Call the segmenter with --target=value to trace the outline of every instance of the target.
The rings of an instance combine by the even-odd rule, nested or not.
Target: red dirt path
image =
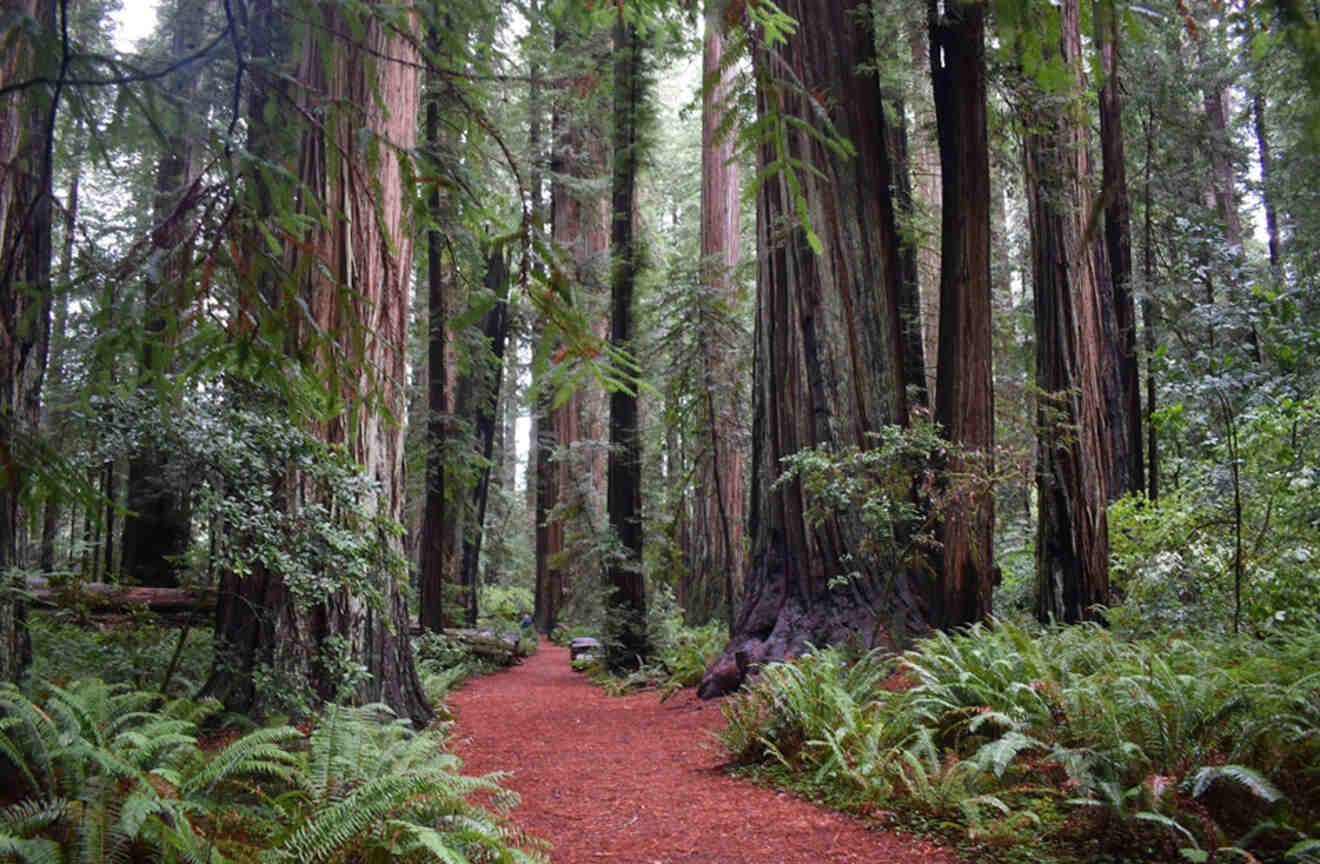
[[[464,761],[464,773],[512,772],[503,784],[521,794],[522,802],[512,816],[526,832],[550,842],[553,864],[710,862],[724,864],[874,864],[881,862],[953,862],[952,854],[912,837],[868,830],[858,822],[790,796],[723,775],[720,757],[707,732],[724,724],[717,702],[702,702],[688,689],[662,704],[654,692],[611,698],[570,668],[568,650],[542,640],[538,653],[516,669],[468,683],[448,700],[458,717],[455,751]]]

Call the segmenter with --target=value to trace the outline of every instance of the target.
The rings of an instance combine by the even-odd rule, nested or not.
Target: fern
[[[0,832],[0,860],[12,859],[25,864],[63,864],[59,846],[54,841],[44,838],[26,838]]]
[[[236,778],[261,776],[279,780],[289,786],[297,785],[301,777],[296,769],[297,758],[280,745],[303,739],[302,733],[292,727],[284,726],[256,730],[230,743],[179,784],[181,797],[189,797],[211,794],[215,788]]]
[[[1212,783],[1222,779],[1231,781],[1243,787],[1262,800],[1272,803],[1280,799],[1282,795],[1265,777],[1252,769],[1241,765],[1204,766],[1186,779],[1184,789],[1189,790],[1192,796],[1199,798]]]

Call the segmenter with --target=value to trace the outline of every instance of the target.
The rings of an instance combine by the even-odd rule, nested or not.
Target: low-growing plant
[[[358,708],[330,705],[310,734],[289,726],[254,729],[217,750],[205,751],[197,744],[197,723],[218,714],[218,702],[180,699],[163,704],[159,695],[90,679],[63,685],[42,684],[40,701],[33,701],[12,685],[0,685],[0,762],[12,769],[14,802],[0,811],[0,859],[28,862],[149,860],[202,862],[245,861],[345,862],[370,860],[468,862],[530,862],[544,860],[503,814],[517,797],[499,788],[497,776],[463,777],[458,760],[444,751],[444,731],[439,726],[417,733],[380,706]],[[495,812],[468,801],[475,792],[493,800]]]
[[[998,621],[956,635],[936,634],[890,662],[845,663],[837,648],[767,667],[743,691],[726,702],[722,743],[736,763],[763,766],[780,781],[810,787],[861,812],[902,811],[910,823],[940,831],[955,826],[965,839],[984,847],[1030,841],[1037,853],[1044,838],[1059,858],[1129,856],[1205,861],[1214,854],[1301,860],[1320,824],[1320,800],[1314,781],[1320,742],[1320,673],[1315,673],[1320,627],[1296,625],[1268,639],[1223,637],[1198,641],[1181,636],[1130,642],[1092,625],[1038,631]],[[895,663],[901,679],[880,687],[883,671]]]

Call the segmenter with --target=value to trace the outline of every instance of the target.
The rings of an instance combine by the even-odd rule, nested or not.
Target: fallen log
[[[512,665],[527,656],[521,647],[518,635],[500,635],[493,632],[451,628],[442,631],[445,637],[461,644],[469,653],[502,661],[506,665]]]
[[[155,588],[114,585],[103,583],[82,583],[74,585],[52,585],[42,577],[31,577],[26,580],[26,591],[33,605],[40,608],[61,608],[76,607],[95,613],[126,613],[135,608],[144,608],[163,615],[176,615],[187,614],[200,615],[213,613],[216,603],[216,592],[212,589]]]

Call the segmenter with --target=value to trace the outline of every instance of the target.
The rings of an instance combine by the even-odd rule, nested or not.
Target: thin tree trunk
[[[461,583],[467,595],[467,625],[475,628],[479,611],[478,570],[491,477],[494,436],[503,374],[504,358],[509,326],[507,295],[508,273],[503,251],[497,250],[489,256],[487,264],[486,285],[498,298],[486,317],[483,327],[484,340],[491,356],[475,361],[481,365],[489,365],[480,376],[484,380],[478,385],[475,425],[475,442],[483,459],[483,466],[472,492],[471,505],[476,530],[464,538],[462,576]]]
[[[447,573],[449,523],[446,496],[446,461],[449,430],[446,303],[448,291],[444,258],[444,239],[439,228],[434,226],[426,234],[428,309],[428,377],[426,427],[426,486],[423,512],[419,585],[419,622],[422,629],[440,633],[447,625],[444,608]],[[444,84],[436,70],[427,70],[428,95],[425,111],[425,142],[436,160],[442,145],[439,110],[440,89]],[[428,200],[432,218],[438,224],[442,218],[442,197],[438,183],[431,191]],[[431,35],[432,46],[439,37]]]
[[[1273,277],[1277,280],[1282,278],[1280,233],[1277,218],[1277,211],[1274,205],[1274,192],[1271,179],[1273,158],[1266,122],[1266,100],[1261,86],[1257,84],[1251,89],[1253,124],[1257,145],[1261,176],[1261,201],[1266,221],[1270,266]],[[1251,0],[1243,0],[1243,16],[1246,23],[1247,46],[1253,44],[1256,31],[1255,14],[1251,7]]]
[[[1159,457],[1157,429],[1154,420],[1156,405],[1156,383],[1152,365],[1155,359],[1156,343],[1155,317],[1151,297],[1153,291],[1155,275],[1151,178],[1154,152],[1153,117],[1148,117],[1142,126],[1146,144],[1143,183],[1143,278],[1145,286],[1145,296],[1142,302],[1142,311],[1144,346],[1147,358],[1145,427],[1147,434],[1148,500],[1155,503],[1159,497]]]
[[[60,283],[67,286],[71,279],[80,184],[83,160],[82,148],[80,143],[73,157],[72,170],[64,204],[64,234],[61,255]],[[62,298],[55,304],[50,345],[48,393],[61,394],[64,384],[64,356],[68,310],[68,302]],[[54,572],[55,566],[58,525],[63,507],[62,495],[52,495],[46,500],[43,518],[40,563],[40,569],[48,574]],[[49,397],[43,402],[46,433],[53,441],[57,436],[67,414],[62,407],[53,406]],[[71,522],[70,533],[70,548],[74,545],[75,532]],[[75,127],[74,136],[79,137],[81,132]]]

